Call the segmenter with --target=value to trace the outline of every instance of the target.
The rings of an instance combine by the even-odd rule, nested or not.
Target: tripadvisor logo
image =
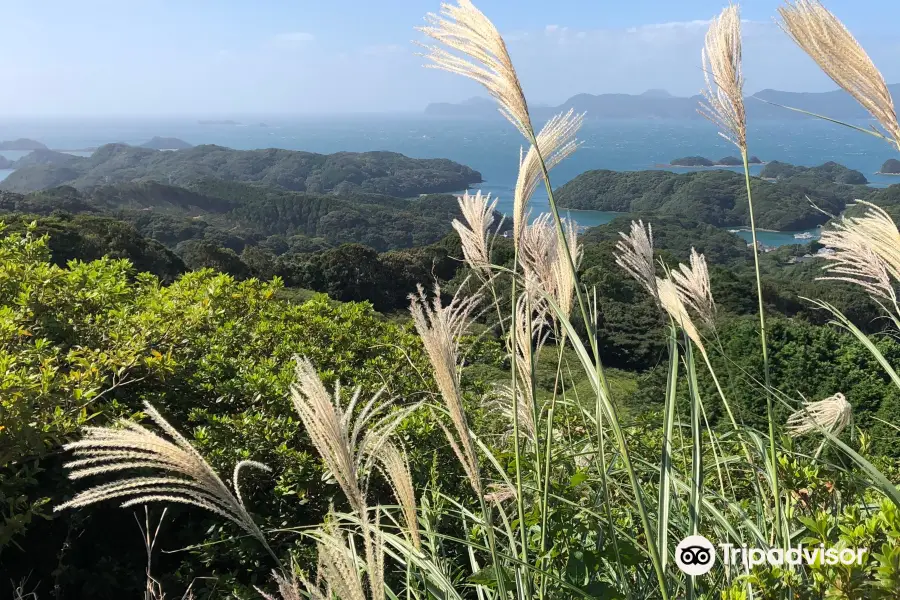
[[[800,545],[794,547],[765,549],[745,546],[739,546],[729,543],[719,543],[723,565],[742,565],[750,568],[766,564],[773,566],[826,565],[861,565],[867,552],[867,548],[827,548],[823,545],[808,547]],[[709,572],[715,564],[717,555],[714,545],[704,536],[687,536],[676,546],[675,559],[677,566],[685,573],[692,576],[703,575]]]
[[[675,560],[678,567],[687,574],[692,576],[703,575],[709,572],[715,564],[716,558],[716,553],[713,545],[706,537],[699,535],[685,537],[678,545],[675,554]]]

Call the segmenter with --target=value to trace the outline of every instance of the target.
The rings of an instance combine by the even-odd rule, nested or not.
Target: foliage
[[[679,174],[663,171],[618,172],[598,170],[583,173],[560,188],[556,193],[560,205],[566,208],[673,215],[719,226],[749,226],[749,215],[746,190],[743,175],[727,170],[714,170]],[[841,212],[846,205],[856,199],[873,196],[872,190],[834,183],[843,168],[838,165],[824,166],[781,179],[777,184],[755,178],[751,183],[758,227],[784,231],[793,231],[811,228],[826,222],[829,217],[809,205],[808,196],[823,210],[834,215]]]
[[[203,145],[172,152],[133,147],[123,144],[107,144],[99,148],[89,157],[79,157],[62,165],[47,163],[21,167],[2,183],[3,190],[19,192],[30,192],[61,185],[85,188],[111,183],[122,183],[136,181],[153,181],[184,187],[196,182],[209,179],[260,184],[281,189],[323,194],[359,191],[403,197],[415,196],[424,193],[445,193],[462,189],[481,180],[480,174],[467,167],[446,159],[414,159],[392,152],[340,153],[328,155],[277,149],[255,150],[234,150],[212,145]]]
[[[290,358],[297,352],[313,359],[329,385],[339,379],[348,386],[361,385],[369,395],[382,386],[405,403],[421,398],[421,351],[409,331],[378,316],[367,304],[331,304],[322,295],[302,305],[279,300],[280,282],[239,281],[207,271],[192,272],[165,288],[150,274],[136,274],[126,261],[108,259],[87,263],[74,261],[65,269],[51,263],[47,240],[15,234],[4,237],[0,249],[0,331],[0,385],[2,389],[0,493],[3,500],[1,553],[5,572],[21,578],[30,573],[44,591],[51,582],[90,597],[122,597],[124,573],[140,573],[143,567],[133,551],[137,536],[112,539],[105,533],[110,525],[129,531],[130,516],[101,508],[50,519],[49,506],[65,499],[73,489],[61,474],[58,447],[87,421],[97,425],[119,416],[140,415],[141,402],[148,399],[177,424],[190,425],[190,435],[218,468],[230,469],[237,460],[251,455],[274,467],[277,479],[264,485],[254,475],[254,489],[275,487],[277,502],[257,514],[270,526],[317,522],[333,499],[333,487],[322,484],[323,471],[308,454],[306,436],[297,427],[284,396],[293,377]],[[196,575],[218,574],[221,586],[251,582],[263,557],[251,542],[243,541],[233,557],[223,555],[218,544],[164,561],[186,586]],[[232,538],[236,532],[183,509],[174,513],[180,525],[169,540],[176,546]],[[279,538],[279,548],[294,546],[292,535]],[[258,507],[255,492],[244,490],[250,506]],[[91,576],[100,563],[106,574],[102,577]],[[410,429],[418,444],[429,438]]]
[[[810,167],[797,166],[778,161],[771,161],[764,166],[759,176],[768,179],[789,179],[801,175],[808,178],[823,179],[834,183],[845,184],[863,185],[869,182],[860,171],[851,169],[832,161],[827,162],[819,166],[808,168]]]

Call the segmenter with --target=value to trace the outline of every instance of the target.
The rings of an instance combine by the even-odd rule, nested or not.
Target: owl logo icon
[[[716,559],[716,554],[713,544],[703,536],[698,535],[687,537],[680,542],[676,548],[675,555],[675,560],[678,567],[686,574],[695,576],[707,574],[714,566]]]

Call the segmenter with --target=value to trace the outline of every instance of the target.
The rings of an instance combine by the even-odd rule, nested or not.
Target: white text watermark
[[[710,571],[718,559],[725,565],[739,565],[749,568],[764,565],[781,567],[807,565],[862,565],[868,548],[828,548],[823,544],[812,546],[797,545],[786,548],[771,548],[767,549],[724,543],[718,544],[718,550],[705,536],[688,536],[678,544],[675,554],[676,565],[688,575],[702,575]]]

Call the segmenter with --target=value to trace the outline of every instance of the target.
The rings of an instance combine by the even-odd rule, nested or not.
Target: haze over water
[[[415,115],[397,116],[368,115],[349,117],[292,118],[264,116],[232,117],[242,125],[199,125],[196,118],[156,120],[26,119],[0,121],[0,141],[24,137],[40,141],[54,149],[78,150],[116,141],[139,145],[154,136],[178,137],[192,144],[216,144],[236,149],[279,148],[323,153],[384,150],[419,158],[449,158],[480,171],[485,181],[478,187],[499,197],[499,210],[510,213],[522,138],[512,127],[502,120],[440,120]],[[737,154],[736,148],[717,135],[716,130],[705,121],[639,120],[587,121],[578,136],[584,145],[551,173],[556,188],[583,172],[594,169],[645,170],[689,154],[716,159]],[[888,146],[880,141],[836,125],[810,119],[750,123],[749,152],[765,161],[777,160],[811,167],[831,160],[861,171],[874,185],[900,184],[900,179],[875,174],[885,160],[893,157]],[[615,215],[598,211],[573,211],[571,216],[582,225],[589,226],[608,222]],[[763,233],[762,242],[768,244],[793,243],[793,235]],[[534,213],[547,210],[546,193],[540,187],[531,203]],[[5,152],[7,158],[18,158],[25,153]],[[683,173],[689,169],[671,169]]]

